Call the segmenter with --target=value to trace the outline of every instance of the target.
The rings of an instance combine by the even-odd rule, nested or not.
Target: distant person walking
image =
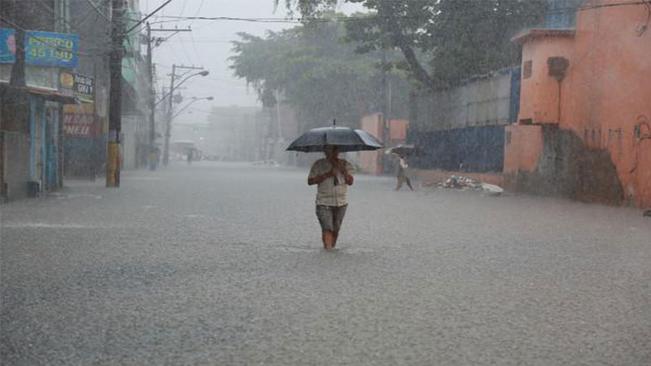
[[[324,150],[326,157],[315,162],[311,167],[308,178],[308,185],[317,185],[316,206],[316,214],[322,230],[322,238],[324,249],[329,250],[334,249],[336,245],[340,229],[348,206],[347,197],[347,187],[353,184],[354,180],[352,174],[354,166],[345,160],[338,157],[339,152],[337,146],[327,146]]]
[[[405,157],[401,155],[398,155],[399,159],[398,171],[397,176],[397,185],[395,189],[397,191],[399,191],[405,182],[411,190],[414,191],[414,189],[409,178],[407,174],[408,164]]]
[[[188,165],[190,165],[192,164],[193,156],[193,150],[189,149],[191,150],[188,150],[187,157],[187,161]]]

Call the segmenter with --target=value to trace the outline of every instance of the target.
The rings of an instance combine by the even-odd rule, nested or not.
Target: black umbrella
[[[373,136],[367,132],[359,129],[354,129],[346,127],[336,127],[333,123],[333,127],[325,127],[312,129],[293,141],[286,150],[289,151],[312,152],[322,152],[326,146],[336,146],[340,152],[363,151],[376,150],[382,148],[382,144]]]
[[[385,150],[386,155],[387,154],[395,154],[403,156],[415,155],[419,155],[422,153],[421,152],[418,148],[413,145],[403,144],[401,144],[394,147]]]

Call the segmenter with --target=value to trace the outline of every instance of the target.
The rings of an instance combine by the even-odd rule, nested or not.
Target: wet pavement
[[[360,176],[350,191],[350,203],[337,251],[323,252],[313,206],[314,188],[306,186],[306,171],[236,164],[204,163],[158,171],[125,172],[121,189],[106,190],[100,183],[71,182],[63,192],[45,199],[27,200],[0,206],[2,223],[0,234],[0,364],[5,365],[598,365],[651,365],[651,221],[638,210],[574,203],[561,200],[521,196],[490,197],[477,193],[435,189],[393,192],[393,179]]]

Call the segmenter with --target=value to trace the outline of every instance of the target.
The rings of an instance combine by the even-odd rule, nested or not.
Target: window
[[[529,60],[524,62],[523,71],[523,79],[527,79],[531,77],[532,75],[532,60]]]

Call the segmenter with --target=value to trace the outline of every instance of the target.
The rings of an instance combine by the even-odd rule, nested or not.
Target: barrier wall
[[[411,130],[408,141],[418,147],[422,153],[411,158],[412,165],[420,169],[439,169],[451,171],[484,172],[499,172],[503,171],[504,155],[505,126],[488,126],[486,127],[473,127],[427,132]]]

